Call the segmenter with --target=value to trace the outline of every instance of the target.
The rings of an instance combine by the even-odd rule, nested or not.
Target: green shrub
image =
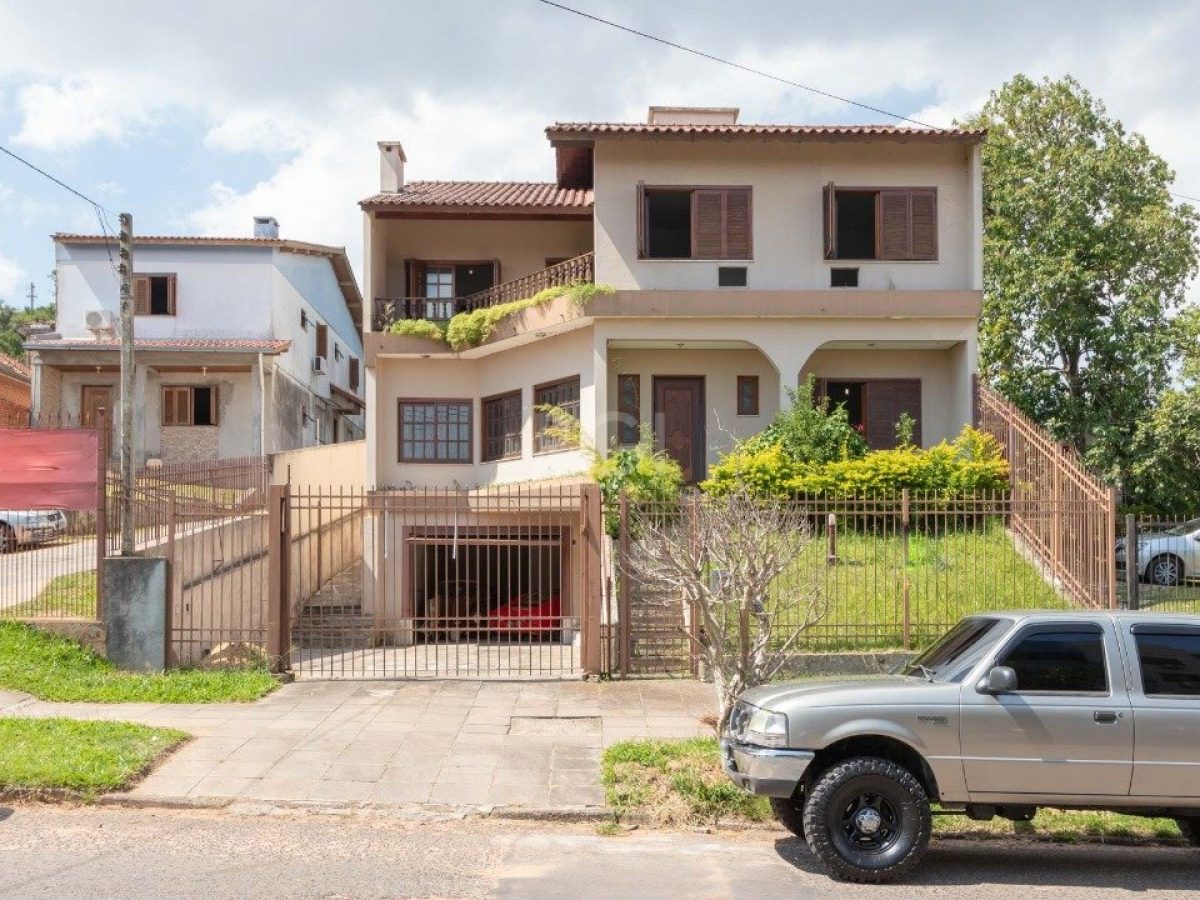
[[[777,445],[789,459],[803,463],[822,463],[842,459],[861,457],[868,448],[861,435],[850,425],[844,405],[831,406],[828,396],[816,401],[816,379],[810,374],[797,390],[789,390],[790,407],[779,412],[765,430],[742,443],[738,449],[754,453]]]
[[[441,326],[429,320],[423,319],[407,319],[395,322],[388,328],[389,334],[429,339],[441,342],[446,338]]]
[[[589,283],[575,283],[548,288],[528,298],[478,309],[468,313],[460,313],[450,320],[446,329],[446,338],[453,350],[461,350],[478,346],[485,342],[501,322],[528,309],[543,305],[559,297],[569,296],[576,309],[583,310],[597,293],[611,293],[614,289],[608,286]]]
[[[596,457],[589,473],[600,485],[606,533],[615,538],[620,535],[619,498],[624,491],[631,501],[670,500],[677,497],[683,482],[682,470],[677,462],[663,451],[655,451],[653,430],[648,426],[643,426],[638,445],[615,449],[605,458]]]
[[[743,486],[759,496],[782,497],[800,495],[843,497],[895,494],[906,488],[912,491],[948,494],[975,494],[1004,491],[1008,488],[1009,468],[998,443],[993,437],[968,426],[950,443],[942,442],[926,450],[911,446],[872,452],[862,457],[814,463],[805,463],[792,458],[778,445],[749,453],[743,445],[722,459],[701,487],[719,495]]]

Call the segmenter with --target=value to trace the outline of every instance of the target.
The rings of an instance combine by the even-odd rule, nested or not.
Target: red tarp
[[[92,429],[51,430],[0,428],[0,509],[56,508],[70,510],[92,510],[96,509],[99,442],[99,431]]]

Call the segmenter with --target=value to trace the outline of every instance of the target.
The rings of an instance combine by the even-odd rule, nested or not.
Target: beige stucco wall
[[[367,297],[400,297],[408,294],[405,270],[405,259],[480,261],[501,260],[501,281],[507,281],[544,269],[546,258],[573,257],[592,250],[593,233],[591,221],[496,221],[385,219],[369,221],[370,242],[367,252],[372,261]]]
[[[614,347],[608,350],[608,435],[610,443],[618,434],[617,387],[618,374],[630,373],[640,375],[640,422],[653,425],[653,376],[684,375],[703,377],[706,414],[706,457],[710,465],[716,462],[722,452],[728,451],[736,440],[751,436],[768,425],[779,408],[778,374],[767,358],[756,349],[677,350]],[[755,416],[737,416],[736,387],[739,374],[759,376],[759,414]]]
[[[275,485],[289,483],[301,489],[327,487],[337,487],[361,489],[366,485],[366,441],[361,440],[333,445],[326,445],[270,454],[271,472],[271,483]]]
[[[590,462],[585,454],[574,449],[534,455],[533,450],[534,414],[533,385],[580,376],[580,416],[589,439],[594,440],[597,405],[595,374],[597,368],[590,330],[580,330],[538,341],[532,345],[476,359],[465,359],[455,356],[425,359],[381,358],[369,373],[369,402],[373,404],[375,432],[368,439],[375,441],[375,473],[368,485],[373,488],[465,486],[522,481],[565,476],[584,472]],[[398,459],[398,399],[471,399],[473,407],[473,464],[401,464]],[[481,398],[520,389],[522,393],[523,425],[521,459],[480,463]]]
[[[747,263],[749,289],[828,289],[831,266],[858,266],[861,289],[889,290],[970,289],[979,287],[977,241],[978,193],[974,184],[978,177],[971,145],[856,141],[831,143],[768,141],[716,142],[612,140],[597,141],[595,156],[595,243],[597,280],[621,288],[716,289],[718,261],[638,261],[636,250],[636,185],[641,180],[647,185],[751,185],[754,259]],[[832,181],[842,187],[929,186],[938,188],[938,261],[917,262],[824,260],[822,186]]]

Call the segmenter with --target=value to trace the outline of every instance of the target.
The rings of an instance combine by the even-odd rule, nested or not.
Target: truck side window
[[[1108,692],[1102,634],[1098,632],[1048,632],[1042,631],[1027,635],[997,664],[1012,667],[1017,675],[1017,687],[1018,691],[1083,692]]]
[[[1200,696],[1200,633],[1135,633],[1145,695],[1186,696]]]

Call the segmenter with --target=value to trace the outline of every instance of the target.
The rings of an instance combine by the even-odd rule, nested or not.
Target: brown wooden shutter
[[[409,297],[418,297],[423,295],[419,278],[419,261],[413,258],[405,259],[405,268],[406,284],[405,295]]]
[[[916,445],[921,446],[921,381],[916,379],[871,381],[864,384],[863,399],[866,441],[872,450],[889,449],[897,446],[896,427],[902,414],[906,413],[914,419],[914,429],[913,440]]]
[[[151,311],[150,302],[151,293],[149,276],[141,275],[135,275],[134,280],[134,292],[133,296],[134,310],[134,315],[149,315]]]
[[[163,426],[167,426],[174,425],[174,414],[172,389],[168,388],[163,388],[161,392],[161,401],[160,421]]]
[[[648,258],[646,231],[646,202],[644,182],[638,181],[636,188],[636,232],[637,254],[638,258]]]
[[[910,194],[908,190],[889,190],[879,191],[877,220],[878,224],[878,259],[898,260],[911,259]]]
[[[207,423],[215,426],[219,424],[219,388],[213,385],[210,389],[210,422]]]
[[[320,357],[327,357],[328,345],[328,327],[324,324],[318,324],[316,327],[316,355]]]
[[[736,188],[725,191],[725,259],[752,259],[752,205],[751,190],[747,188]]]
[[[349,379],[350,389],[355,392],[359,390],[360,372],[360,364],[359,359],[355,357],[351,357],[349,361]]]
[[[172,273],[167,276],[168,282],[167,286],[168,292],[168,315],[174,316],[176,313],[177,279],[176,274]]]
[[[823,211],[823,226],[824,258],[829,259],[835,259],[837,254],[836,239],[836,189],[834,183],[830,182],[823,187],[822,203]]]
[[[693,192],[692,201],[692,257],[699,259],[719,259],[725,257],[724,224],[724,190],[698,189]]]
[[[911,258],[919,260],[937,260],[937,198],[936,189],[917,189],[910,191],[911,238]]]

